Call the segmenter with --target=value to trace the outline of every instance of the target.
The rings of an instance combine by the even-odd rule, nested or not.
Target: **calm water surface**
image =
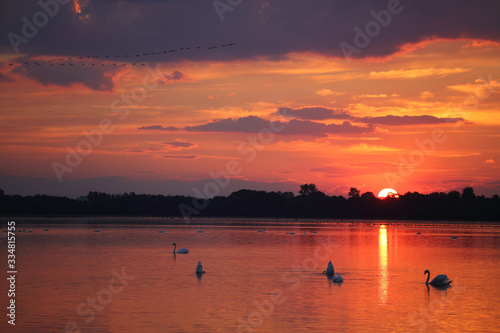
[[[500,228],[478,228],[391,226],[319,224],[315,227],[282,226],[264,227],[223,226],[77,226],[48,225],[25,227],[33,233],[17,233],[17,313],[15,329],[6,324],[5,313],[0,327],[1,331],[30,332],[331,332],[489,332],[500,331]],[[431,279],[438,274],[446,274],[453,280],[452,287],[442,290],[426,286],[423,271],[431,270]],[[344,279],[343,284],[335,284],[321,274],[330,259]],[[172,242],[189,249],[188,255],[172,253]],[[195,269],[200,259],[206,272],[202,277],[195,276]],[[6,259],[5,238],[2,238],[2,250]],[[6,271],[6,260],[2,260],[2,270]],[[3,295],[8,287],[2,283]]]

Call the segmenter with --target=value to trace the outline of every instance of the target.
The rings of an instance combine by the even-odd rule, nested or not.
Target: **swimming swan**
[[[325,274],[330,278],[332,278],[332,281],[335,282],[343,282],[343,279],[341,275],[340,274],[336,275],[335,276],[333,264],[330,260],[327,266],[327,269],[322,273]]]
[[[197,266],[196,269],[196,274],[202,274],[207,273],[203,270],[202,266],[201,261],[199,261]]]
[[[329,275],[333,276],[334,274],[334,269],[333,265],[331,261],[329,261],[327,267],[327,268],[324,272],[323,270],[323,274]]]
[[[189,250],[185,248],[180,248],[177,252],[176,249],[176,243],[173,243],[172,246],[174,246],[173,253],[177,253],[186,254],[190,251]]]
[[[339,274],[340,275],[336,275],[332,277],[332,281],[335,283],[336,282],[341,283],[339,282],[343,282],[343,279],[341,275]]]
[[[449,280],[447,276],[448,275],[441,275],[443,274],[438,275],[430,282],[429,283],[430,276],[430,272],[429,270],[425,270],[424,275],[427,274],[428,274],[426,282],[426,285],[431,284],[429,285],[438,286],[450,285],[452,281]]]

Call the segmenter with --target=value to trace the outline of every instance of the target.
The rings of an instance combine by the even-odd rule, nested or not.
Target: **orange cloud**
[[[378,72],[374,71],[369,73],[369,78],[380,79],[407,79],[423,77],[436,76],[442,77],[450,74],[454,74],[468,72],[472,70],[472,68],[424,68],[420,69],[413,69],[405,70],[407,69],[397,70],[393,70]]]
[[[420,93],[420,98],[425,99],[430,99],[434,97],[434,94],[432,92],[426,91],[424,91]]]
[[[346,94],[347,93],[339,92],[335,92],[329,89],[323,89],[316,91],[316,95],[323,96],[341,96]]]

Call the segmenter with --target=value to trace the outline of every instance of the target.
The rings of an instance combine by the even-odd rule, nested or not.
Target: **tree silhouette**
[[[362,200],[363,199],[368,200],[376,199],[376,198],[373,192],[366,192],[361,195]],[[358,194],[359,196],[359,192],[358,190]]]
[[[456,200],[454,201],[460,200],[461,196],[459,192],[457,191],[450,191],[447,196],[451,200]]]
[[[351,187],[349,191],[348,196],[350,198],[359,198],[360,196],[360,191],[356,188]]]
[[[184,215],[179,206],[191,207],[197,217],[256,217],[297,218],[372,219],[486,221],[500,221],[500,198],[497,194],[490,198],[474,195],[474,190],[470,187],[463,189],[462,195],[457,191],[422,194],[415,192],[408,192],[397,197],[380,200],[371,192],[360,194],[357,189],[351,188],[348,199],[342,196],[328,196],[318,190],[315,184],[305,184],[300,187],[300,196],[295,196],[290,192],[270,192],[251,190],[239,190],[226,197],[220,195],[210,199],[198,199],[191,197],[154,195],[130,193],[118,194],[109,194],[101,192],[89,192],[85,200],[43,195],[28,196],[8,195],[0,191],[0,215],[5,216],[21,215],[26,216],[163,216],[177,217]]]
[[[317,192],[318,192],[318,190],[315,184],[305,184],[300,186],[299,194],[304,196],[308,196],[312,195]]]
[[[462,192],[462,199],[465,200],[469,201],[474,200],[476,196],[475,197],[474,191],[472,187],[465,187]]]

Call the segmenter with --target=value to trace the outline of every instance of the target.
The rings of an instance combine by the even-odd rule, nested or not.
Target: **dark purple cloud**
[[[325,137],[331,135],[347,135],[369,133],[374,132],[374,125],[399,126],[443,124],[448,123],[455,123],[465,120],[462,118],[440,118],[428,115],[414,116],[397,116],[389,115],[377,117],[355,117],[343,110],[336,110],[325,108],[318,107],[298,109],[281,108],[272,115],[279,115],[289,117],[320,119],[322,120],[333,119],[346,119],[340,124],[327,124],[310,120],[294,119],[287,121],[274,120],[270,121],[260,117],[255,116],[251,116],[236,118],[217,119],[201,125],[192,126],[188,126],[181,128],[171,126],[165,127],[161,125],[141,126],[138,130],[150,130],[173,131],[183,130],[194,132],[224,132],[257,133],[265,131],[283,135],[296,135],[316,137]],[[164,142],[175,147],[179,147],[192,144],[181,142]],[[352,122],[366,124],[366,126],[361,126],[353,124]]]
[[[500,1],[486,0],[401,1],[398,14],[392,14],[374,35],[361,38],[357,29],[366,35],[366,28],[378,24],[375,17],[386,11],[389,0],[334,1],[330,0],[289,0],[243,1],[231,11],[224,12],[222,22],[211,1],[188,1],[90,0],[88,6],[82,6],[82,13],[76,13],[73,1],[52,8],[47,20],[32,26],[34,17],[45,11],[39,4],[50,2],[36,0],[0,1],[0,29],[4,37],[0,38],[0,53],[12,54],[16,50],[28,60],[33,61],[39,56],[51,56],[106,60],[114,60],[131,65],[135,63],[139,66],[156,63],[177,63],[188,60],[220,60],[227,61],[261,57],[273,60],[284,59],[290,52],[312,52],[335,57],[344,57],[346,52],[341,49],[341,44],[357,48],[350,56],[358,58],[386,56],[400,50],[402,45],[432,38],[470,38],[500,41],[500,27],[498,20]],[[94,90],[109,91],[114,89],[109,67],[92,70],[69,71],[65,66],[46,70],[30,68],[22,73],[44,84],[69,85],[73,83],[80,83]],[[167,81],[177,81],[186,79],[180,71],[165,76]]]
[[[175,141],[171,142],[162,142],[162,143],[170,146],[176,148],[189,148],[194,146],[194,144],[189,142],[184,142]]]
[[[114,83],[111,75],[118,69],[105,69],[99,66],[93,66],[89,62],[84,67],[81,63],[69,62],[61,62],[51,65],[30,61],[30,65],[18,66],[12,72],[16,74],[22,75],[39,82],[43,85],[55,84],[61,86],[69,86],[73,84],[81,84],[91,89],[98,91],[112,91],[114,87]]]
[[[309,108],[293,109],[285,107],[281,107],[272,115],[276,115],[295,118],[305,120],[315,120],[338,119],[349,119],[354,118],[342,109],[332,109],[321,107],[313,107]]]
[[[164,127],[161,125],[152,125],[148,126],[143,126],[137,129],[142,130],[154,130],[171,131],[175,131],[179,128],[171,126],[165,127]]]
[[[185,78],[185,76],[182,72],[178,71],[175,71],[170,74],[164,74],[164,78],[170,81],[176,81],[181,80]]]
[[[163,158],[170,159],[195,159],[199,156],[193,155],[164,155]]]
[[[369,117],[359,118],[355,121],[371,124],[376,124],[394,126],[415,125],[430,124],[434,124],[455,123],[460,122],[464,120],[463,118],[440,118],[433,116],[426,115],[414,116],[410,116],[406,115],[402,116],[386,115],[387,116],[373,117]]]
[[[187,59],[218,59],[227,60],[262,56],[277,59],[291,52],[311,51],[333,56],[343,56],[339,46],[342,42],[354,45],[355,27],[365,32],[366,24],[376,20],[372,14],[387,10],[388,0],[333,1],[329,0],[268,0],[265,7],[261,1],[243,1],[231,11],[225,12],[221,21],[213,6],[213,1],[186,1],[92,0],[80,15],[75,13],[73,2],[59,6],[56,14],[25,43],[19,45],[20,52],[29,55],[141,54],[155,52],[151,57],[154,61],[177,61]],[[390,22],[373,36],[355,57],[383,56],[394,53],[404,44],[431,38],[472,38],[500,40],[500,26],[498,22],[500,2],[495,0],[451,0],[435,1],[427,0],[413,1],[401,0],[399,13],[391,15]],[[33,15],[42,10],[37,0],[10,1],[0,1],[0,29],[4,37],[0,39],[0,52],[12,52],[13,48],[7,36],[8,32],[22,36],[22,16],[33,22]],[[227,47],[228,42],[237,42],[237,47]],[[176,49],[171,53],[155,53]]]
[[[344,119],[359,123],[373,124],[395,126],[413,125],[455,123],[463,121],[465,120],[462,118],[440,118],[428,115],[408,116],[409,115],[399,116],[389,115],[374,117],[355,117],[348,112],[342,109],[332,109],[321,107],[294,109],[284,107],[277,109],[279,110],[272,115],[278,115],[300,119],[318,120],[339,119]]]
[[[162,84],[166,82],[187,81],[193,81],[189,78],[183,73],[179,71],[175,71],[170,74],[163,74],[162,78],[158,79],[158,83]]]
[[[270,122],[262,118],[254,116],[250,116],[241,118],[234,119],[230,118],[217,120],[201,125],[195,126],[187,126],[185,129],[189,131],[204,132],[235,132],[252,133],[256,133],[260,131],[265,128],[269,128]]]
[[[320,137],[324,137],[328,135],[343,134],[343,135],[356,134],[369,133],[374,132],[374,127],[370,125],[366,127],[361,126],[353,125],[348,121],[345,121],[341,124],[328,124],[320,123],[309,121],[303,121],[294,119],[286,123],[286,127],[282,134],[295,135],[306,135]]]
[[[183,130],[195,132],[233,132],[248,133],[271,132],[275,134],[290,135],[297,135],[319,137],[325,137],[329,135],[341,134],[345,135],[354,134],[369,133],[374,131],[373,127],[370,123],[367,127],[353,125],[349,122],[345,121],[341,124],[327,124],[305,120],[306,121],[293,119],[287,122],[275,121],[271,121],[255,116],[248,116],[235,119],[230,118],[215,120],[205,124],[196,126],[187,126]],[[146,130],[169,130],[161,125],[154,125],[152,126],[144,126],[137,129]],[[173,127],[167,127],[173,130],[179,130],[179,128]]]

